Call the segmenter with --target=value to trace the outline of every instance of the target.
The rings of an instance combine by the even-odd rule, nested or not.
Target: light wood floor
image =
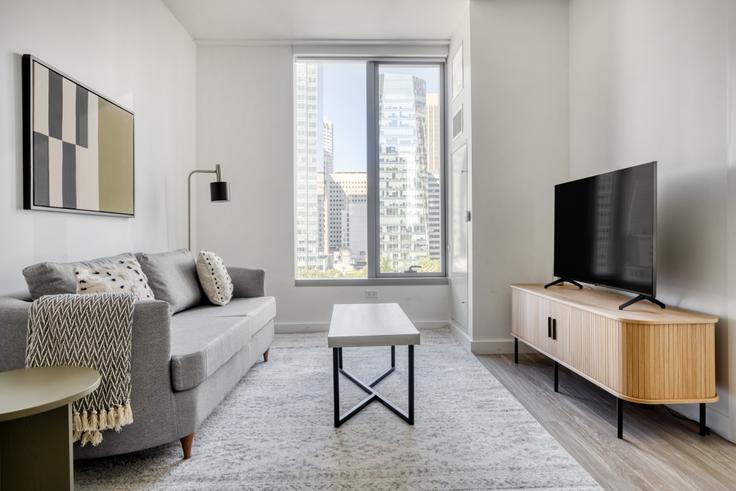
[[[714,434],[704,437],[699,436],[697,423],[678,418],[662,406],[624,404],[624,440],[616,439],[616,405],[614,397],[596,386],[560,367],[559,394],[553,391],[553,362],[546,357],[536,354],[520,354],[519,365],[513,364],[513,355],[478,356],[481,362],[540,422],[564,447],[605,489],[616,490],[646,489],[657,490],[736,490],[736,446]]]

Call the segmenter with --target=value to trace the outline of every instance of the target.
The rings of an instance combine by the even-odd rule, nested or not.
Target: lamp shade
[[[228,182],[224,181],[216,181],[210,183],[210,189],[211,201],[229,201],[229,186]]]

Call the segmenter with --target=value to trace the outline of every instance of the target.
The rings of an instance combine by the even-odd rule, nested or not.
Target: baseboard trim
[[[275,333],[278,334],[304,333],[317,332],[329,331],[329,322],[309,322],[305,323],[301,322],[275,322]]]
[[[449,323],[451,331],[454,336],[462,347],[466,349],[468,352],[472,352],[472,340],[464,330],[455,322],[451,319]]]
[[[275,333],[280,334],[304,333],[321,332],[325,332],[329,330],[329,321],[316,321],[314,322],[275,322]],[[448,327],[449,323],[447,320],[413,320],[414,325],[420,330],[425,329],[432,329]]]
[[[706,423],[711,432],[719,435],[725,439],[730,441],[736,443],[736,440],[730,431],[730,422],[729,417],[712,408],[712,405],[706,404]],[[699,408],[697,404],[688,404],[684,405],[667,405],[671,410],[691,420],[697,425],[699,420]]]

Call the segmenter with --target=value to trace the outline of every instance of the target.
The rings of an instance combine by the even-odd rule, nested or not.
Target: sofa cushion
[[[77,287],[75,276],[76,268],[87,268],[92,269],[98,266],[107,266],[116,264],[122,261],[136,258],[130,253],[124,253],[116,256],[106,257],[85,261],[64,263],[56,262],[45,262],[34,264],[23,269],[23,274],[26,280],[33,301],[44,295],[63,294],[71,294],[76,293]]]
[[[237,317],[195,316],[175,315],[171,321],[171,367],[172,385],[175,391],[184,391],[194,388],[205,380],[237,353],[246,346],[251,337],[251,325],[253,321],[248,317]]]
[[[139,300],[154,300],[154,294],[150,288],[146,276],[136,258],[131,255],[129,258],[117,261],[113,264],[105,264],[92,267],[76,267],[75,277],[77,283],[76,294],[102,293],[131,293]]]
[[[254,334],[276,316],[276,302],[274,297],[252,297],[250,298],[234,298],[227,305],[223,306],[202,305],[177,314],[176,318],[183,317],[193,318],[200,317],[244,317],[246,316],[254,320]]]
[[[200,251],[196,261],[196,268],[199,280],[206,296],[212,304],[219,305],[225,305],[229,303],[233,295],[233,283],[229,274],[220,256],[210,251]]]
[[[149,285],[153,291],[156,299],[165,301],[170,304],[170,312],[175,313],[199,304],[202,299],[202,293],[197,274],[194,258],[190,252],[184,249],[160,253],[137,253],[136,256],[148,278]]]

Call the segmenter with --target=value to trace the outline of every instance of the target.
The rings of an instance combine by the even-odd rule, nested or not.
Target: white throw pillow
[[[232,298],[234,287],[230,276],[221,258],[212,252],[208,251],[201,251],[198,256],[196,263],[196,267],[200,283],[204,291],[210,302],[216,305],[225,305],[229,303]]]
[[[76,294],[99,293],[130,293],[140,300],[154,300],[154,295],[148,284],[148,280],[139,263],[134,257],[120,259],[113,262],[87,267],[77,267],[75,271],[76,279]]]

